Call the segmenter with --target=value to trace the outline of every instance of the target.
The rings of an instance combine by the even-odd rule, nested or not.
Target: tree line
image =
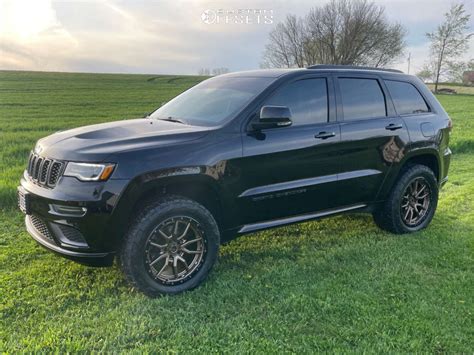
[[[375,67],[384,67],[397,63],[405,53],[407,30],[402,24],[388,20],[384,7],[368,0],[331,0],[324,5],[313,7],[305,16],[287,15],[285,19],[276,25],[269,34],[269,38],[264,50],[261,66],[265,68],[301,68],[316,64],[357,65]],[[458,82],[462,80],[463,72],[474,69],[474,58],[465,62],[458,59],[467,51],[472,33],[468,33],[470,16],[462,4],[452,4],[443,21],[433,32],[425,34],[431,45],[425,64],[417,74],[422,80],[435,82],[435,89],[437,93],[439,81],[443,78]],[[199,75],[218,75],[228,72],[229,68],[217,68],[213,69],[201,68]]]
[[[304,67],[314,64],[359,65],[375,67],[384,67],[397,62],[405,53],[407,29],[401,24],[389,22],[385,14],[384,7],[367,0],[332,0],[327,4],[312,8],[306,16],[300,17],[290,14],[271,31],[263,55],[262,68],[281,68]],[[464,62],[458,59],[467,51],[469,39],[474,35],[468,32],[470,15],[466,11],[463,4],[452,4],[443,21],[434,31],[426,34],[430,44],[430,50],[427,54],[428,59],[422,69],[417,73],[421,78],[435,83],[435,93],[438,89],[438,84],[442,77],[460,82],[465,71],[474,70],[474,59]]]

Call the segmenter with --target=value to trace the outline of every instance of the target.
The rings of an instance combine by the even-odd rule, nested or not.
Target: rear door
[[[403,158],[405,148],[409,140],[407,129],[402,119],[397,116],[385,85],[381,78],[375,75],[341,75],[336,75],[336,87],[338,118],[341,124],[341,146],[340,155],[341,171],[339,175],[339,185],[340,189],[336,197],[339,205],[348,205],[362,203],[367,204],[374,200],[393,164],[398,162]]]
[[[242,172],[242,191],[238,199],[239,207],[243,214],[244,223],[263,221],[325,209],[333,206],[332,195],[336,191],[338,167],[337,154],[340,138],[339,126],[335,120],[335,103],[333,86],[331,78],[323,75],[315,75],[284,84],[266,99],[260,107],[264,105],[288,106],[292,113],[293,126],[264,130],[257,134],[249,132],[243,136],[243,157],[239,164]]]

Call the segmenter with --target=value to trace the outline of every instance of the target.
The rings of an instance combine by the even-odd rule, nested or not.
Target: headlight
[[[63,175],[66,176],[75,177],[82,181],[104,181],[108,179],[114,170],[115,164],[98,164],[82,163],[68,162],[65,171]]]

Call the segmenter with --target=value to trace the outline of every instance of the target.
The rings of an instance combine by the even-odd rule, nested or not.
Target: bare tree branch
[[[427,38],[431,41],[431,62],[434,62],[435,84],[435,93],[438,93],[438,84],[442,75],[447,72],[449,62],[466,52],[468,48],[469,39],[474,35],[473,33],[466,33],[469,28],[469,24],[470,14],[465,12],[464,4],[453,4],[450,9],[445,15],[445,21],[437,27],[436,31],[426,34]]]
[[[263,55],[265,66],[270,67],[303,67],[313,64],[321,63],[330,64],[356,64],[380,67],[392,63],[402,54],[405,46],[404,38],[407,31],[399,24],[390,24],[384,14],[384,8],[366,0],[332,0],[324,6],[312,8],[305,18],[298,18],[291,14],[271,32],[268,44]]]

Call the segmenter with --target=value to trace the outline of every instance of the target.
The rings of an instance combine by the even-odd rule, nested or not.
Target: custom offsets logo
[[[208,9],[202,12],[201,17],[202,22],[210,25],[213,24],[226,24],[249,25],[257,25],[262,24],[266,25],[273,24],[273,10],[265,9],[215,9],[217,10]]]

